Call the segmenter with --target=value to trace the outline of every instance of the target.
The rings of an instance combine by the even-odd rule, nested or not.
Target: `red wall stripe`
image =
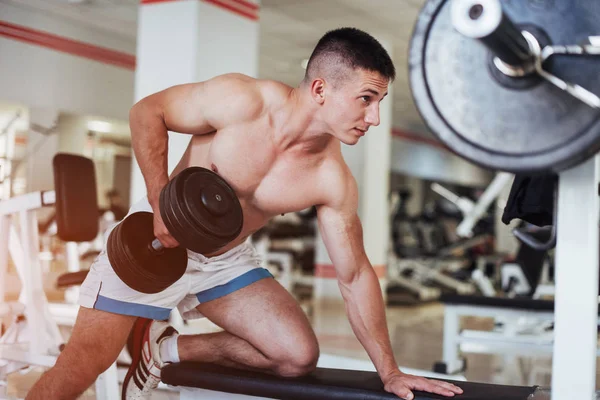
[[[232,5],[231,3],[235,3],[239,4],[243,6],[247,6],[247,4],[241,2],[241,0],[234,1],[232,0],[228,1],[224,0],[203,0],[208,3],[212,4],[224,9],[231,11],[231,12],[255,21],[259,19],[258,12],[257,13],[258,8],[251,10],[245,10],[239,7]]]
[[[255,21],[259,19],[258,12],[260,8],[258,4],[251,2],[247,0],[202,0],[204,1],[244,17]],[[180,1],[178,0],[141,0],[141,4],[153,4],[167,2]]]
[[[315,277],[322,278],[332,279],[336,278],[336,273],[334,265],[330,264],[315,264]],[[378,278],[385,278],[387,274],[386,273],[386,265],[374,265],[373,267]]]
[[[49,33],[10,23],[4,21],[0,21],[0,36],[6,37],[73,55],[93,60],[131,70],[135,70],[136,64],[136,56],[118,51],[70,39]]]
[[[232,0],[232,1],[241,5],[252,9],[258,11],[259,9],[259,5],[255,3],[245,0]]]
[[[433,139],[421,136],[416,134],[403,131],[399,129],[394,128],[392,131],[392,136],[395,137],[412,141],[417,142],[423,143],[431,146],[440,148],[449,151],[450,149],[442,143]]]

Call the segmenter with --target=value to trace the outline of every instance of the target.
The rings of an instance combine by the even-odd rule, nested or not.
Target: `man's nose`
[[[377,126],[381,123],[380,122],[379,110],[377,106],[376,108],[371,108],[367,113],[365,117],[365,122],[371,126]]]

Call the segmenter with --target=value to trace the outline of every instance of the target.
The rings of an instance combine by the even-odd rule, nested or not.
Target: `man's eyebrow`
[[[370,88],[368,89],[362,90],[368,92],[369,92],[375,95],[375,96],[379,96],[379,92],[375,91],[377,90],[371,89]],[[386,92],[383,96],[383,97],[387,96],[388,92]]]

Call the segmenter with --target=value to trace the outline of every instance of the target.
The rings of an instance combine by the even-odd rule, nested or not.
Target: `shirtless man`
[[[179,245],[168,233],[158,211],[159,192],[168,181],[167,171],[168,130],[195,135],[172,175],[190,166],[203,166],[217,172],[234,188],[244,210],[244,227],[239,237],[217,254],[202,255],[190,252],[186,275],[165,291],[153,295],[136,292],[121,282],[112,270],[104,252],[97,258],[81,290],[80,309],[71,339],[56,363],[31,390],[27,399],[74,399],[117,359],[133,326],[138,350],[134,351],[134,362],[124,383],[123,398],[134,399],[148,398],[149,392],[159,384],[160,369],[165,363],[192,360],[266,372],[288,377],[304,375],[315,369],[319,354],[318,342],[308,320],[294,299],[263,267],[246,238],[274,216],[317,205],[319,227],[336,272],[351,326],[372,360],[387,391],[406,399],[413,399],[412,389],[452,396],[463,392],[454,385],[402,373],[396,365],[387,328],[384,304],[377,277],[364,251],[361,224],[357,215],[358,187],[341,154],[341,144],[353,145],[379,122],[379,106],[396,74],[391,58],[379,43],[368,34],[348,27],[324,34],[311,56],[304,79],[296,89],[278,82],[258,80],[238,74],[223,75],[201,83],[176,86],[144,98],[131,109],[130,120],[133,148],[147,186],[147,198],[134,205],[130,211],[154,211],[154,234],[167,248]],[[185,318],[205,316],[225,330],[214,334],[180,335],[164,321],[176,306]]]

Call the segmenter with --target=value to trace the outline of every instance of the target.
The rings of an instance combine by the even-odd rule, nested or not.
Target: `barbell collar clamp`
[[[528,43],[521,31],[508,17],[503,11],[499,0],[454,0],[452,6],[452,22],[455,29],[460,33],[470,38],[477,39],[489,48],[495,56],[499,58],[502,62],[514,68],[519,67],[525,70],[530,70],[529,66],[533,63],[534,56]]]

